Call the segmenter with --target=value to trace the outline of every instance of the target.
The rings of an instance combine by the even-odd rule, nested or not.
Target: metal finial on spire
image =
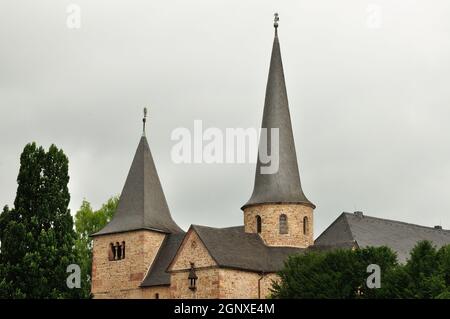
[[[274,16],[274,23],[275,33],[277,33],[277,32],[279,17],[278,13],[275,13]]]
[[[143,112],[144,112],[143,123],[143,136],[145,136],[146,130],[145,132],[146,124],[147,113],[147,109],[145,106]]]

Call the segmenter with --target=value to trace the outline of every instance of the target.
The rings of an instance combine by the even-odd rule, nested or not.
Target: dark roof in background
[[[211,255],[220,267],[241,269],[262,272],[275,272],[282,269],[285,260],[289,255],[303,252],[305,249],[289,247],[267,247],[257,233],[245,233],[244,226],[231,227],[227,228],[216,228],[194,225],[192,227],[197,233]]]
[[[146,137],[142,136],[137,149],[122,192],[119,201],[117,210],[112,220],[101,230],[93,236],[141,229],[147,229],[170,233],[178,233],[183,231],[172,219],[153,159]]]
[[[273,174],[261,174],[261,166],[267,166],[260,162],[259,155],[256,170],[254,188],[251,198],[243,207],[255,204],[268,203],[303,203],[314,206],[306,197],[303,192],[301,185],[293,134],[282,62],[279,41],[277,34],[275,34],[273,45],[267,84],[262,124],[262,128],[267,128],[269,137],[271,128],[279,128],[279,168],[277,172]],[[270,155],[270,141],[268,141],[268,151]]]
[[[419,241],[428,240],[434,243],[438,248],[442,246],[450,243],[450,230],[439,229],[401,222],[362,215],[347,213],[342,213],[315,241],[315,246],[336,246],[348,244],[353,241],[361,248],[369,246],[387,246],[394,250],[397,254],[399,262],[405,263],[411,250]]]
[[[337,249],[349,249],[354,247],[381,246],[387,246],[397,252],[399,262],[405,262],[410,250],[421,240],[429,240],[439,247],[450,243],[450,231],[437,229],[396,221],[355,214],[343,213],[317,238],[314,245],[307,248],[281,247],[267,247],[257,233],[245,233],[243,226],[224,228],[216,228],[196,225],[192,225],[191,229],[196,232],[211,256],[215,260],[219,267],[230,268],[259,272],[276,272],[282,269],[284,262],[289,255],[303,253],[307,251],[327,251]],[[148,273],[141,286],[146,287],[170,284],[170,275],[166,271],[176,254],[185,236],[183,233],[167,235]]]
[[[165,239],[159,250],[157,255],[151,267],[143,281],[140,286],[145,287],[165,285],[170,285],[170,274],[166,270],[173,259],[180,245],[183,240],[185,233],[178,233],[176,234],[168,234]]]

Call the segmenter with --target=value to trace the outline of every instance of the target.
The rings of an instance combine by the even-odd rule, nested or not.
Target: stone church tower
[[[265,150],[264,142],[272,159],[277,158],[278,168],[271,174],[261,170],[265,165],[258,155],[253,195],[243,207],[244,225],[222,228],[193,225],[185,233],[172,219],[161,185],[145,134],[145,116],[144,121],[144,133],[140,141],[121,195],[116,213],[108,225],[93,235],[92,290],[93,298],[264,298],[269,296],[272,280],[278,280],[277,273],[289,255],[303,252],[313,244],[313,211],[315,207],[305,196],[301,186],[289,109],[277,30],[279,18],[275,15],[275,32],[268,78],[262,124],[262,128],[268,131],[269,141],[260,140],[260,148]],[[279,154],[271,154],[270,146],[278,146]],[[271,133],[278,129],[278,138]]]
[[[293,135],[278,35],[278,15],[275,13],[275,32],[266,91],[262,127],[267,132],[268,142],[264,137],[260,139],[260,151],[257,164],[253,192],[248,202],[243,205],[244,225],[220,228],[192,224],[185,233],[172,219],[161,185],[145,134],[145,115],[144,120],[144,133],[141,138],[124,186],[115,215],[108,225],[93,235],[92,292],[94,298],[270,298],[272,283],[281,279],[278,275],[288,257],[294,254],[339,248],[350,249],[371,246],[388,246],[398,253],[402,261],[419,239],[429,239],[439,247],[450,242],[450,231],[430,228],[366,216],[361,213],[355,214],[343,213],[313,242],[313,212],[315,205],[307,199],[302,189]],[[273,162],[266,164],[264,158],[266,148]],[[279,167],[272,172],[267,172],[264,167]]]
[[[313,244],[313,210],[316,206],[309,201],[303,192],[301,185],[289,109],[284,75],[277,30],[278,26],[277,16],[274,24],[275,32],[266,92],[262,124],[262,128],[267,130],[267,136],[270,136],[271,129],[278,129],[279,135],[279,170],[273,174],[263,174],[261,170],[262,164],[258,155],[253,194],[249,200],[242,208],[244,215],[245,233],[258,233],[267,246],[288,246],[305,248]],[[267,147],[269,154],[271,143],[270,138],[268,138]],[[260,139],[260,149],[265,141]]]
[[[93,239],[92,292],[96,298],[101,298],[103,294],[113,298],[142,298],[142,291],[140,285],[154,260],[167,234],[183,233],[182,229],[173,221],[160,182],[145,134],[141,138],[125,183],[114,218],[100,231],[92,235]],[[144,119],[144,133],[145,131],[145,117]]]

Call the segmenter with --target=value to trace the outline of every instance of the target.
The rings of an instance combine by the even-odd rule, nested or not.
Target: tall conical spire
[[[243,209],[252,205],[268,203],[302,203],[314,207],[304,194],[301,185],[290,116],[288,101],[278,36],[278,14],[275,14],[274,26],[275,30],[275,35],[273,45],[269,72],[267,84],[262,124],[262,128],[267,129],[269,137],[271,128],[279,128],[279,168],[277,172],[273,174],[261,174],[261,166],[267,166],[260,162],[260,158],[258,157],[253,194],[247,203],[242,207]],[[270,150],[270,139],[266,148]],[[261,139],[260,146],[265,141]]]
[[[145,134],[145,116],[144,118],[144,131],[138,146],[122,192],[120,198],[118,206],[113,218],[103,229],[94,235],[100,235],[135,230],[146,229],[169,233],[177,233],[183,231],[172,219],[166,200],[153,159]]]

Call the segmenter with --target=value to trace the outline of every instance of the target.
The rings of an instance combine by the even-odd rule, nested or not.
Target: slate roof
[[[138,146],[122,192],[119,201],[117,210],[112,220],[100,231],[92,235],[93,236],[108,234],[133,230],[146,229],[169,233],[178,233],[183,231],[172,219],[153,159],[146,137],[142,136]]]
[[[315,207],[306,197],[302,190],[293,135],[283,68],[279,41],[277,33],[275,33],[273,45],[266,91],[262,124],[261,128],[266,128],[269,137],[271,129],[276,127],[279,131],[279,167],[277,172],[272,174],[261,174],[261,167],[268,165],[261,163],[258,153],[258,158],[255,176],[254,189],[250,199],[241,209],[254,204],[269,203],[302,203]],[[268,154],[271,154],[271,148],[270,137],[267,141],[260,141],[260,143],[267,142]]]
[[[404,263],[407,259],[411,250],[418,241],[425,240],[432,241],[438,248],[442,246],[450,243],[450,230],[437,229],[403,222],[367,216],[360,214],[342,213],[315,241],[314,248],[326,247],[351,246],[352,242],[361,248],[369,246],[387,246],[394,250],[397,254],[399,262]]]
[[[140,286],[143,287],[157,286],[166,285],[170,285],[170,274],[166,270],[173,259],[184,237],[185,233],[168,234],[164,240],[158,252],[152,265],[143,281]]]
[[[205,226],[193,225],[190,227],[196,232],[211,256],[219,267],[261,272],[276,272],[282,269],[285,259],[290,255],[304,252],[306,249],[295,248],[291,247],[269,247],[265,245],[259,235],[246,233],[243,226],[224,228],[214,228]],[[165,285],[170,285],[170,275],[167,271],[170,263],[175,256],[183,240],[185,234],[179,233],[167,235],[151,267],[141,285],[141,287],[145,287]]]
[[[275,272],[282,269],[285,258],[289,255],[303,252],[305,249],[289,247],[267,247],[257,233],[246,233],[243,226],[224,228],[217,228],[195,225],[191,225],[196,232],[212,257],[220,267],[231,268],[261,272]]]

